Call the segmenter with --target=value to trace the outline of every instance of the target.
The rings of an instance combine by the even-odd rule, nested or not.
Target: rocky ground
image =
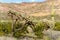
[[[60,31],[57,31],[49,29],[50,30],[44,31],[44,34],[50,38],[52,40],[60,40],[59,37],[60,39]]]
[[[46,31],[44,31],[45,36],[47,36],[52,40],[60,40],[60,31],[57,31],[49,29]],[[36,40],[34,38],[30,37],[26,37],[18,39],[13,37],[9,37],[4,36],[0,37],[0,40]],[[36,39],[39,40],[45,40],[43,39]]]

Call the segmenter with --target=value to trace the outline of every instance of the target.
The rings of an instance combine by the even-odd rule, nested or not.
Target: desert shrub
[[[23,25],[23,23],[21,23],[17,22],[14,27],[14,32],[13,36],[17,38],[24,36],[24,35],[27,30],[27,25]],[[21,28],[23,29],[20,29]],[[19,29],[19,30],[18,31],[18,29]]]
[[[34,29],[35,35],[37,35],[37,37],[43,37],[43,35],[44,35],[42,31],[43,31],[45,26],[44,23],[40,22],[42,23],[37,23]]]
[[[17,38],[22,37],[24,34],[24,32],[23,32],[19,30],[19,31],[14,32],[13,36]]]
[[[9,22],[1,22],[0,25],[0,33],[5,35],[6,34],[11,33],[11,23]]]
[[[6,28],[8,33],[11,33],[12,32],[12,28],[11,25],[12,27],[12,22],[8,22],[7,24],[6,22]]]
[[[54,29],[60,31],[60,22],[56,22],[55,25]]]

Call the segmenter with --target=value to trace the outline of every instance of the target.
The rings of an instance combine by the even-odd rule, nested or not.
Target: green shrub
[[[45,26],[44,23],[41,22],[41,23],[36,24],[36,25],[34,29],[35,35],[37,35],[39,37],[43,37],[43,35],[44,35],[42,31],[43,31]]]
[[[13,36],[17,38],[22,37],[24,34],[25,33],[21,31],[18,31],[14,32]]]
[[[23,23],[21,23],[17,22],[14,27],[14,32],[13,36],[17,38],[22,37],[20,36],[24,36],[24,35],[27,30],[27,25],[23,25]],[[23,29],[20,29],[21,28]],[[18,30],[19,29],[21,30]]]
[[[11,28],[12,23],[10,22],[1,22],[0,25],[0,33],[3,32],[1,33],[5,35],[6,34],[12,33],[10,32],[12,31]]]
[[[60,22],[56,22],[55,25],[54,29],[60,31]]]

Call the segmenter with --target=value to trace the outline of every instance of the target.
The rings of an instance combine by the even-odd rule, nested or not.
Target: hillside
[[[25,2],[17,4],[18,3],[0,3],[0,13],[1,11],[0,15],[0,19],[5,18],[3,19],[7,18],[7,13],[10,9],[11,10],[24,14],[29,14],[30,15],[31,13],[31,16],[37,16],[35,15],[42,16],[47,16],[51,14],[51,11],[52,1],[54,1],[54,7],[56,8],[54,8],[56,15],[59,14],[60,14],[60,4],[59,6],[60,2],[59,0],[55,1],[57,0],[48,0],[44,2],[33,2],[31,3]]]

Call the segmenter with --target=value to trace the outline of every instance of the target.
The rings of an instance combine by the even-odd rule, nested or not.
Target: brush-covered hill
[[[46,16],[50,15],[52,10],[51,11],[52,3],[53,1],[54,3],[54,8],[56,15],[59,14],[60,14],[60,0],[46,0],[48,1],[40,2],[33,2],[27,3],[29,2],[16,3],[0,3],[0,19],[5,18],[7,18],[7,12],[10,10],[18,12],[24,14],[28,14],[32,16]]]

